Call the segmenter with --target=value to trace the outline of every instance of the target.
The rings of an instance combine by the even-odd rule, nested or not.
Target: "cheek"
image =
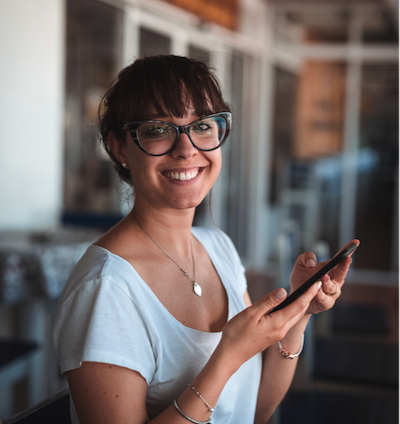
[[[140,187],[144,187],[151,182],[154,177],[154,165],[149,162],[147,157],[141,157],[137,154],[133,160],[133,157],[130,161],[130,171],[132,183],[135,191],[140,190]]]
[[[212,174],[216,176],[214,177],[217,178],[220,172],[222,164],[222,160],[221,151],[219,148],[218,150],[211,152],[208,153],[208,160],[210,161]]]
[[[129,156],[129,162],[131,165],[131,170],[132,174],[137,174],[135,175],[139,178],[143,177],[147,178],[154,173],[160,161],[160,157],[154,157],[150,156],[143,152],[138,148],[136,149],[131,149],[128,154]]]

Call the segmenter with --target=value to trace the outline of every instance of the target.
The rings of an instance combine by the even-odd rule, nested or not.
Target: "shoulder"
[[[203,246],[210,256],[215,264],[220,263],[226,266],[232,267],[232,269],[243,268],[239,255],[232,241],[226,233],[216,227],[192,227],[192,233]]]
[[[212,249],[223,250],[227,252],[234,253],[236,256],[237,252],[236,249],[232,241],[226,233],[216,227],[192,227],[192,234],[203,244],[206,249]]]
[[[62,373],[81,367],[83,361],[113,364],[138,371],[147,381],[151,381],[154,370],[154,357],[152,346],[157,338],[157,330],[152,319],[152,313],[145,298],[146,288],[131,265],[123,259],[99,246],[91,246],[79,262],[67,283],[59,301],[53,327],[53,338]]]
[[[76,265],[67,282],[60,298],[59,305],[63,305],[69,299],[75,296],[79,292],[80,296],[91,292],[106,291],[111,289],[115,292],[121,294],[130,295],[131,285],[137,275],[134,269],[127,261],[104,248],[96,245],[91,245]]]
[[[234,248],[233,244],[231,240],[226,233],[225,233],[220,229],[216,227],[192,227],[192,234],[203,243],[207,243],[214,244],[212,243],[224,244],[230,247]]]

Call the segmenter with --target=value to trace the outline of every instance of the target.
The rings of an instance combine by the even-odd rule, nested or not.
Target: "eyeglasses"
[[[171,123],[156,120],[138,121],[132,121],[123,125],[121,129],[129,131],[133,140],[142,151],[152,156],[160,156],[165,155],[172,151],[177,145],[179,140],[180,134],[185,133],[189,138],[193,146],[197,149],[203,151],[211,151],[220,148],[227,138],[231,130],[232,116],[230,112],[221,112],[202,117],[185,126],[178,126]]]

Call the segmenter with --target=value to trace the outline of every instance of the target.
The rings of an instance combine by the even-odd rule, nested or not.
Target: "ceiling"
[[[320,39],[324,41],[342,42],[347,40],[349,32],[350,21],[355,17],[360,18],[362,25],[362,41],[380,43],[398,43],[398,0],[392,0],[271,0],[267,1],[277,9],[278,23],[285,30],[291,31],[295,28],[302,31],[308,39]]]

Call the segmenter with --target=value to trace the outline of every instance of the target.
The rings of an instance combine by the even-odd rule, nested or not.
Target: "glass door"
[[[378,63],[366,63],[362,65],[361,76],[360,111],[360,131],[356,174],[357,184],[356,189],[355,232],[363,244],[363,254],[356,258],[354,265],[361,269],[372,269],[382,271],[396,271],[398,267],[398,233],[397,229],[398,211],[398,157],[399,153],[398,134],[399,101],[398,96],[398,85],[399,77],[397,64],[393,63],[382,64]]]
[[[272,137],[270,207],[273,212],[274,241],[286,233],[298,250],[313,250],[325,257],[333,254],[345,243],[355,237],[361,240],[360,254],[355,255],[350,281],[380,284],[397,284],[398,261],[398,88],[397,37],[389,25],[378,30],[378,9],[371,13],[361,8],[355,9],[350,18],[344,18],[339,9],[331,5],[331,11],[321,8],[293,8],[289,6],[275,9],[274,78],[274,122]]]

